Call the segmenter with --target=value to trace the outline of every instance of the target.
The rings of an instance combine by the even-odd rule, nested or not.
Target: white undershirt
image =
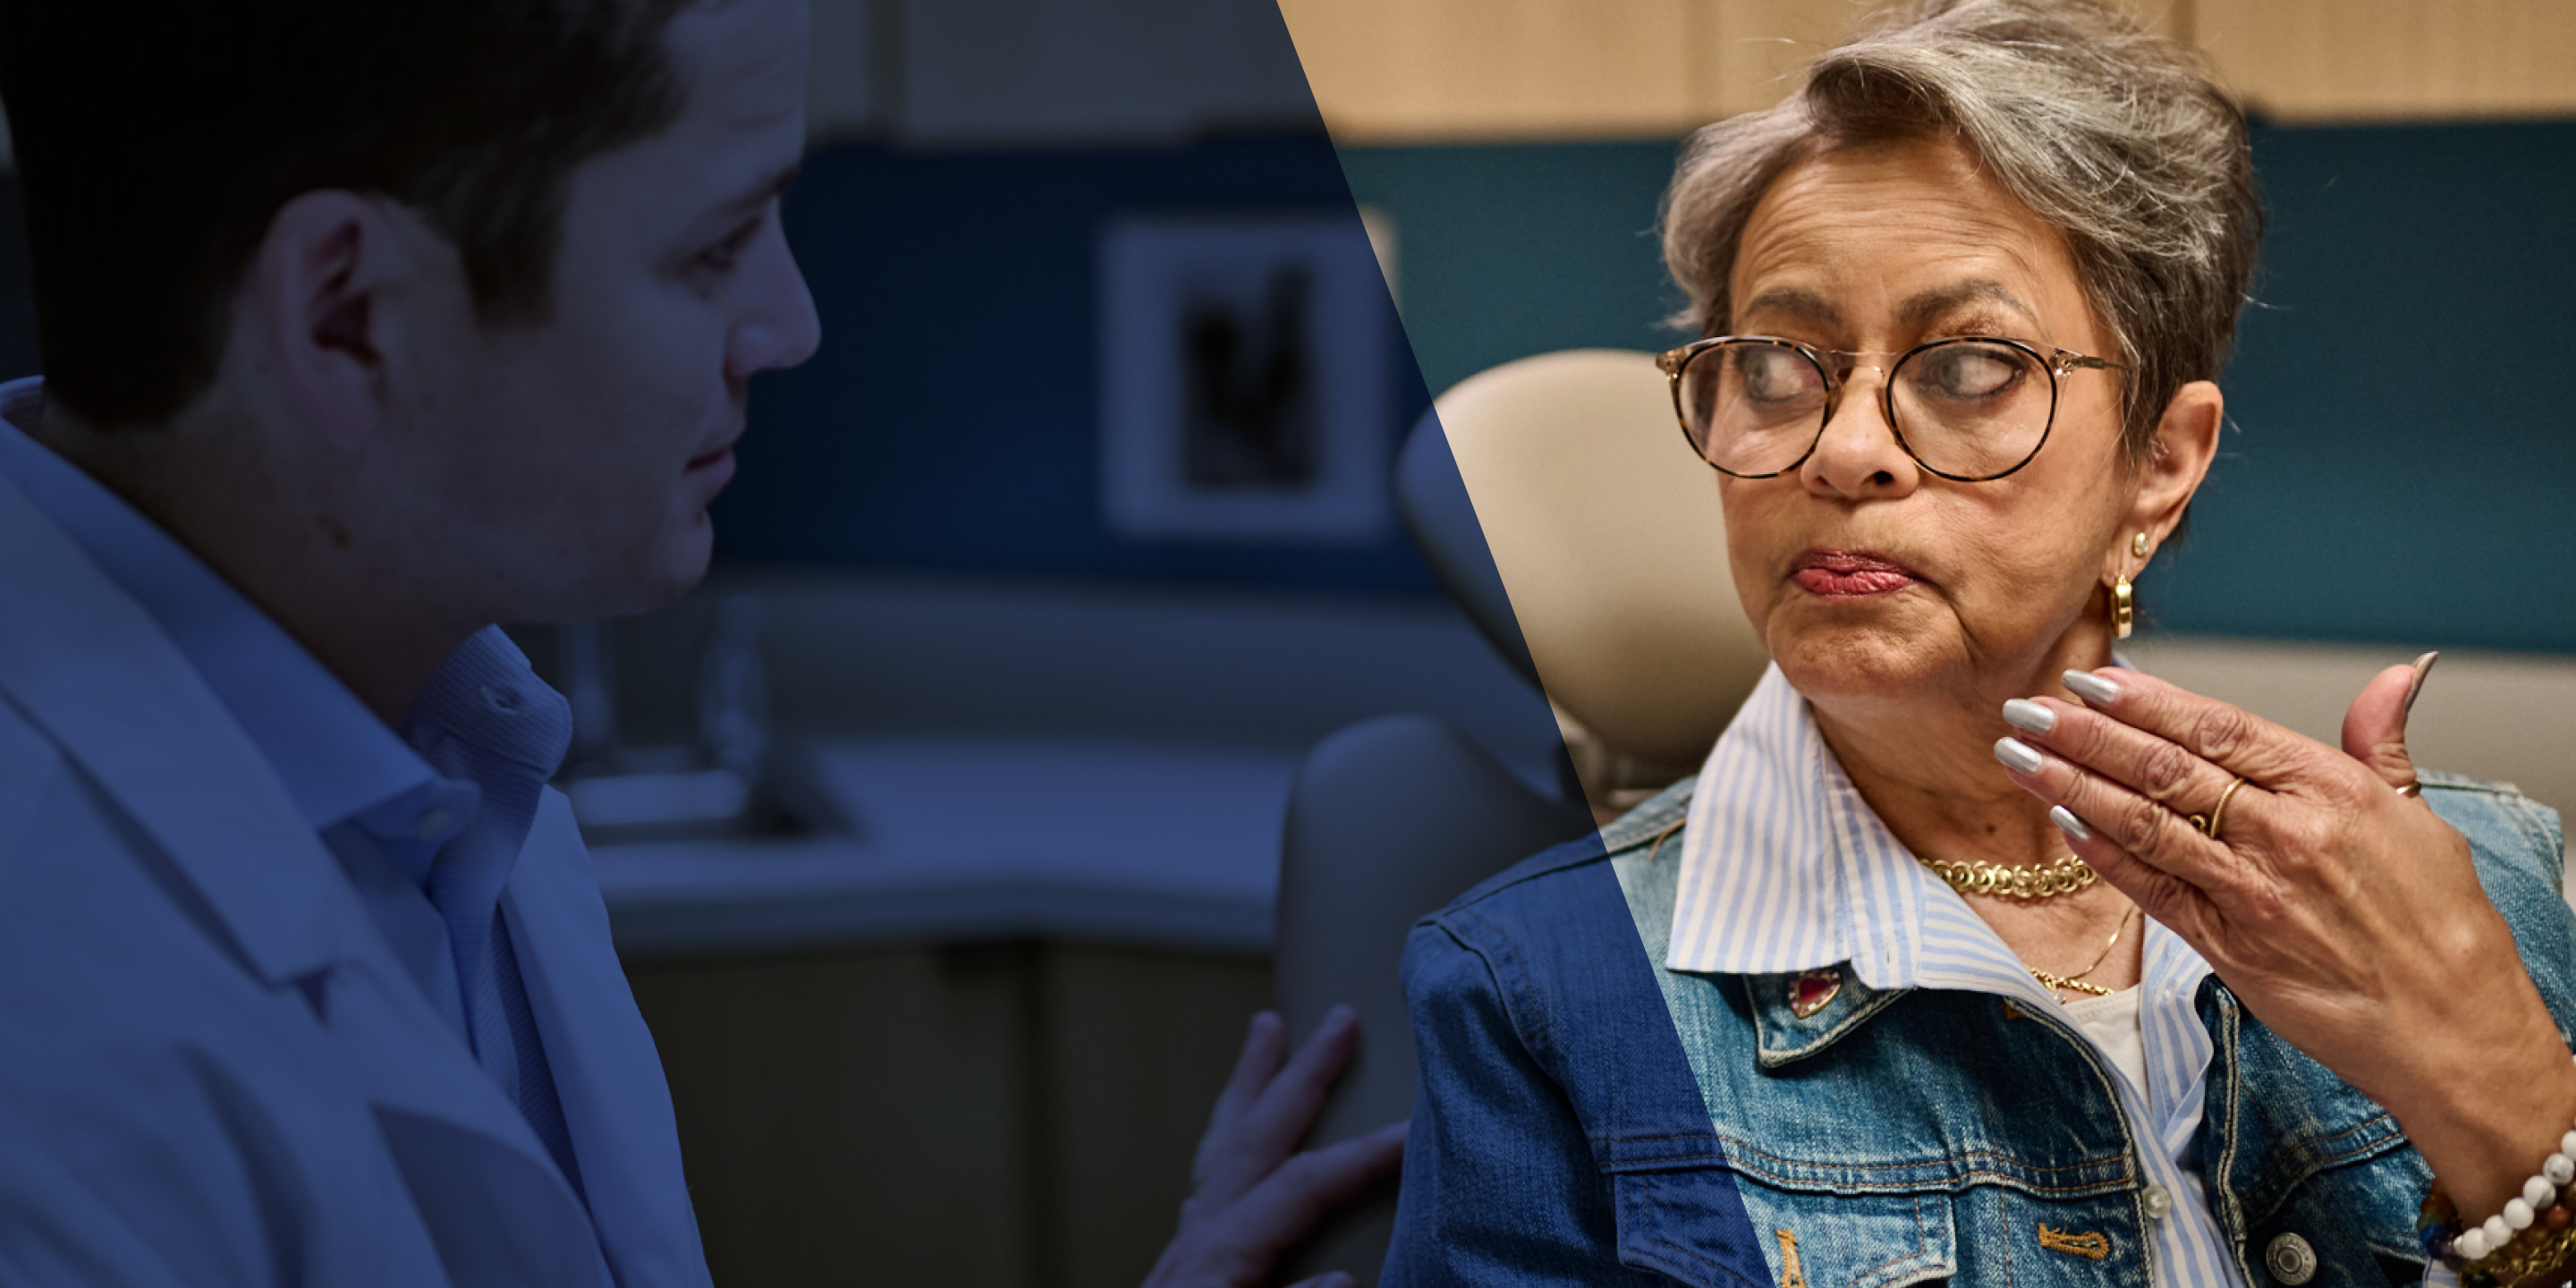
[[[2147,1065],[2144,1048],[2140,1006],[2141,991],[2134,987],[2103,996],[2091,996],[2067,1002],[2062,1009],[2065,1016],[2107,1059],[2143,1091],[2147,1085]]]

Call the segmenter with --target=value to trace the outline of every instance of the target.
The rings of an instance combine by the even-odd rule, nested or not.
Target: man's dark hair
[[[0,0],[0,81],[23,190],[37,330],[49,394],[95,427],[159,422],[179,411],[211,382],[224,345],[229,299],[279,208],[300,193],[327,188],[381,194],[417,209],[458,248],[478,318],[490,325],[545,321],[570,174],[583,159],[665,129],[683,105],[661,33],[690,0],[137,0]]]

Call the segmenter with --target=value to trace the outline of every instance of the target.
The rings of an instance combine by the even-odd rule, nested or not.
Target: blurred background
[[[816,0],[810,153],[784,215],[824,324],[815,360],[758,381],[738,479],[715,506],[718,567],[703,591],[668,612],[589,628],[514,631],[576,706],[582,734],[569,774],[632,980],[670,1072],[697,1209],[718,1283],[1134,1284],[1171,1231],[1196,1136],[1252,1011],[1266,1004],[1281,817],[1303,751],[1344,724],[1395,710],[1436,715],[1532,784],[1553,783],[1561,750],[1548,707],[1444,597],[1397,522],[1387,480],[1400,442],[1438,391],[1496,363],[1564,347],[1668,348],[1654,205],[1688,129],[1770,101],[1866,8],[1833,0],[900,0]],[[2187,544],[2140,584],[2158,636],[2348,693],[2374,666],[2438,646],[2471,660],[2448,718],[2437,677],[2417,721],[2447,748],[2509,735],[2576,749],[2576,508],[2565,491],[2576,310],[2576,0],[2149,0],[2142,18],[2205,49],[2250,108],[2272,227],[2227,386],[2232,426]],[[0,238],[0,368],[36,368],[19,236]],[[2228,691],[2327,734],[2331,699]]]

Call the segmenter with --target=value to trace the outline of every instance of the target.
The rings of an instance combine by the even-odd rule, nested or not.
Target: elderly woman
[[[1389,1282],[1751,1284],[2357,1284],[2469,1277],[2535,1283],[2561,1253],[2576,1078],[2561,1031],[2576,1010],[2555,816],[2504,789],[2298,757],[2113,662],[2143,571],[2179,528],[2221,433],[2220,371],[2259,235],[2243,122],[2185,49],[2078,0],[1932,2],[1818,58],[1800,95],[1697,136],[1665,201],[1665,252],[1703,338],[1664,356],[1685,432],[1717,474],[1737,588],[1776,663],[1699,774],[1578,845],[1538,856],[1417,926],[1404,964],[1423,1066]],[[2409,861],[2281,862],[2279,840],[2342,828],[2419,839]],[[2402,723],[2402,694],[2371,709],[2365,742]]]

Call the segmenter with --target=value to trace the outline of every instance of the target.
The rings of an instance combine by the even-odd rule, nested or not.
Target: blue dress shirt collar
[[[438,790],[435,773],[305,648],[167,532],[101,484],[24,433],[42,412],[42,379],[30,378],[0,384],[0,474],[16,485],[161,625],[173,643],[220,699],[276,773],[306,822],[318,831],[361,814],[409,840],[432,811],[445,806],[452,821],[461,811]],[[376,809],[394,803],[407,806],[399,822]]]

